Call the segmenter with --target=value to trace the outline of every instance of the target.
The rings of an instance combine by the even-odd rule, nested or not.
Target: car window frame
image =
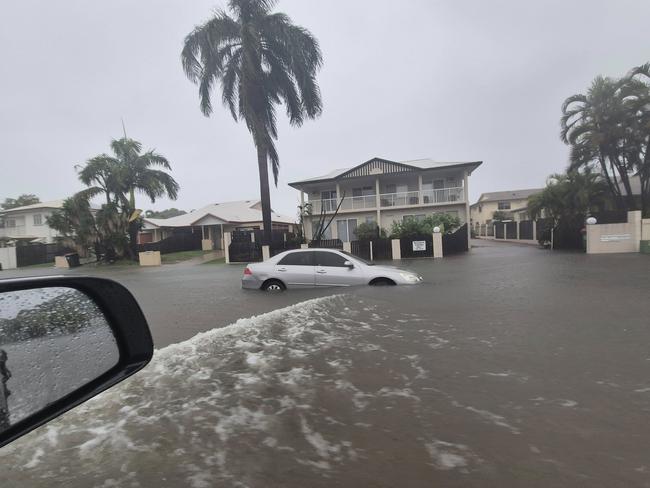
[[[294,251],[289,253],[281,258],[277,263],[278,266],[298,266],[311,267],[315,266],[315,251],[311,250],[300,250]],[[291,256],[297,255],[298,254],[311,254],[311,264],[303,264],[283,263],[283,261]]]
[[[324,250],[319,250],[315,251],[314,258],[314,262],[316,266],[321,267],[346,268],[346,267],[343,263],[350,260],[346,256],[334,251]],[[317,253],[322,253],[336,256],[342,259],[340,267],[339,265],[334,266],[330,265],[325,265],[319,264],[317,257]]]

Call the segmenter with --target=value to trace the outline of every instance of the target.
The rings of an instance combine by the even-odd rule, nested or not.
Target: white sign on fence
[[[600,237],[600,241],[603,242],[613,242],[617,241],[630,240],[631,238],[631,234],[619,234],[615,235],[603,235]]]
[[[426,241],[413,241],[412,243],[412,247],[413,251],[426,251]]]

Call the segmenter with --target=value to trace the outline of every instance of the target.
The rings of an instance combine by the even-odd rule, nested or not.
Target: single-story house
[[[263,222],[260,200],[245,200],[230,202],[214,203],[182,215],[166,219],[144,218],[144,225],[139,235],[139,243],[156,242],[176,233],[200,233],[203,240],[211,240],[213,249],[224,249],[223,238],[225,232],[263,229]],[[272,211],[272,226],[274,230],[283,230],[287,232],[295,232],[296,219],[278,214]]]

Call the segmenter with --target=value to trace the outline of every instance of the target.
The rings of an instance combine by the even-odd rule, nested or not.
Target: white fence
[[[15,247],[7,247],[3,248],[0,248],[0,265],[2,270],[13,269],[17,268],[16,249]]]

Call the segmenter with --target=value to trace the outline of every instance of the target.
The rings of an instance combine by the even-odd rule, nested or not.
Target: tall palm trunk
[[[263,245],[270,245],[271,241],[271,234],[272,226],[269,184],[268,177],[268,165],[266,148],[264,147],[263,143],[256,143],[260,186],[260,193],[262,209],[263,227]]]

